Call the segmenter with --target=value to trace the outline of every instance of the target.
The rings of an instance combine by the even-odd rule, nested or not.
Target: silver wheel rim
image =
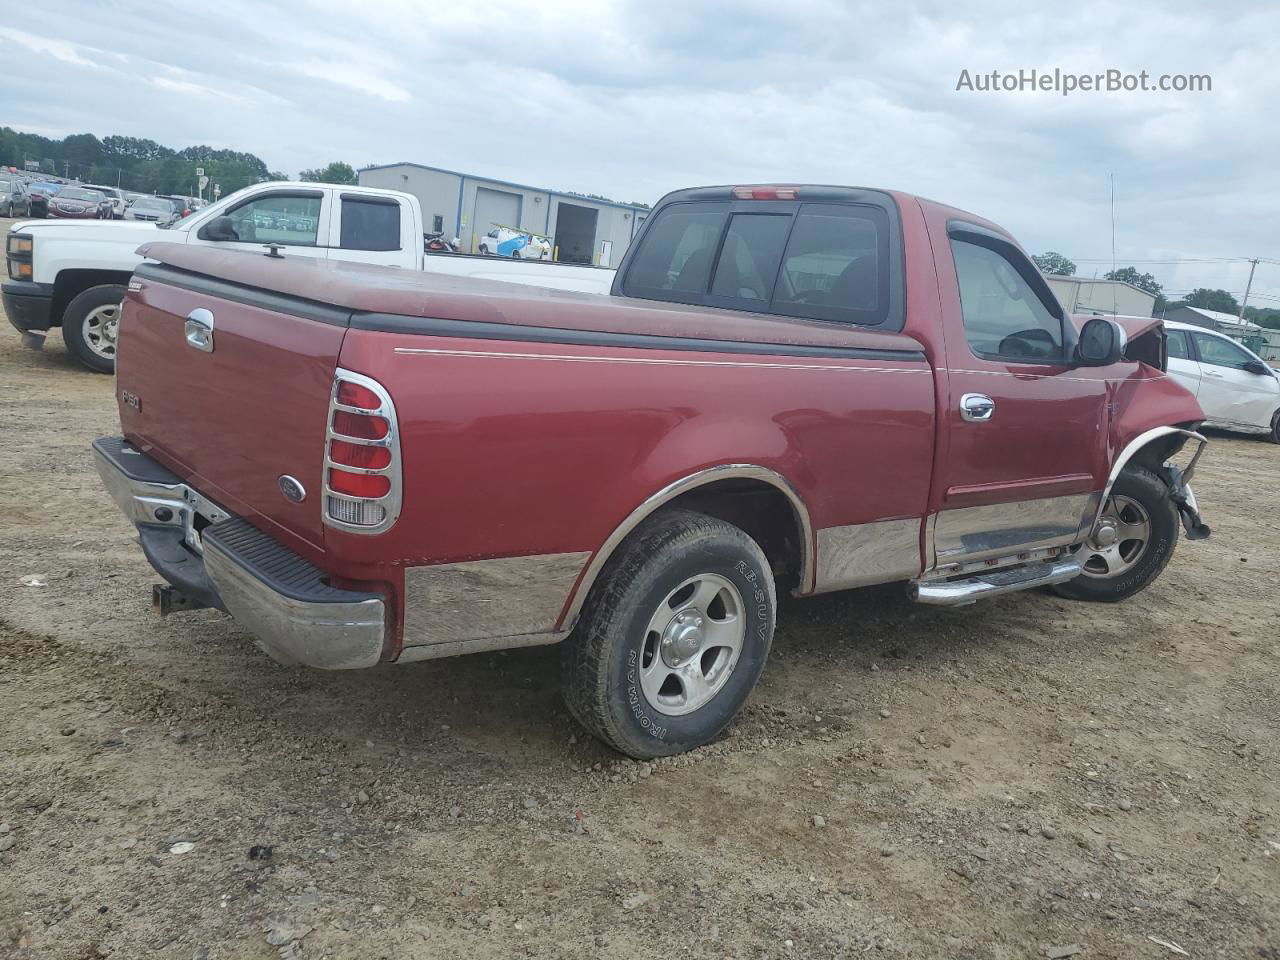
[[[1139,502],[1129,497],[1117,495],[1109,498],[1089,540],[1082,547],[1078,555],[1085,576],[1100,579],[1116,578],[1130,570],[1144,557],[1151,538],[1151,524],[1149,515]]]
[[[115,360],[120,308],[119,303],[97,307],[90,311],[84,320],[84,339],[93,353],[102,359]]]
[[[707,704],[721,691],[737,665],[745,639],[745,608],[739,591],[729,580],[716,574],[702,574],[686,580],[668,594],[650,619],[641,646],[639,667],[641,687],[648,702],[656,711],[673,716],[689,714]]]

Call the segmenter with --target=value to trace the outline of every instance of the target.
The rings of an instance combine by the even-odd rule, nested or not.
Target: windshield
[[[141,198],[134,202],[133,207],[137,209],[162,211],[168,213],[174,212],[172,205],[169,201],[156,198]]]
[[[65,187],[56,193],[59,200],[72,200],[86,202],[99,202],[104,199],[103,195],[95,191]]]
[[[8,192],[12,190],[13,186],[11,181],[7,179],[0,179],[0,192]]]

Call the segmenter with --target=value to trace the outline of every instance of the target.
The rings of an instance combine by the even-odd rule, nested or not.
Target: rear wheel
[[[1179,524],[1176,508],[1165,483],[1151,471],[1134,465],[1122,471],[1113,486],[1102,513],[1089,538],[1076,552],[1084,572],[1074,579],[1053,588],[1058,594],[1075,599],[1108,602],[1123,600],[1141,591],[1159,576],[1172,557],[1177,543]]]
[[[483,244],[479,246],[479,253],[486,256],[489,255],[489,248]]]
[[[62,334],[68,350],[84,365],[95,372],[110,373],[114,371],[121,304],[126,294],[126,287],[116,284],[106,284],[88,289],[73,299],[65,310],[62,320]]]
[[[719,735],[738,713],[761,673],[769,651],[775,622],[776,595],[769,564],[759,546],[739,528],[699,513],[671,509],[643,524],[618,550],[595,585],[576,630],[563,647],[564,697],[573,715],[592,733],[632,758],[650,758],[681,753],[707,743]]]

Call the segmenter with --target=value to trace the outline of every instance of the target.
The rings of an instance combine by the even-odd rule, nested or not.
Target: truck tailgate
[[[349,311],[290,299],[152,264],[144,264],[132,280],[122,315],[115,383],[124,433],[129,440],[225,508],[298,545],[322,550],[321,488],[329,397]],[[306,493],[299,503],[285,497],[280,479],[292,476]],[[213,323],[210,335],[186,326],[194,310],[198,319]]]

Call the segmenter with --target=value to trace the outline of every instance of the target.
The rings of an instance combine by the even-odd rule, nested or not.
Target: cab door
[[[980,225],[949,221],[930,224],[946,341],[946,397],[941,420],[948,444],[934,491],[933,546],[937,564],[991,559],[1076,542],[1092,522],[1106,475],[1107,383],[1105,372],[1072,365],[1076,331],[1031,260],[1007,237]]]
[[[328,253],[329,217],[326,189],[283,187],[257,194],[226,210],[220,215],[193,228],[188,242],[262,254],[273,245],[279,247],[283,255],[326,259]]]

